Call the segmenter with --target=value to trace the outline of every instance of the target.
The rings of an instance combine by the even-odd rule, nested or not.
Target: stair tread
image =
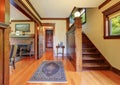
[[[105,63],[85,63],[84,62],[83,67],[108,67],[110,66]]]
[[[104,58],[100,57],[96,57],[86,56],[82,58],[84,59],[82,60],[102,60]]]
[[[99,51],[89,39],[83,32],[82,37],[82,57],[83,55],[82,59],[83,63],[82,62],[83,69],[92,70],[98,70],[109,69],[110,67],[108,63],[106,61],[102,56],[102,55]]]
[[[94,47],[84,47],[81,49],[97,49]]]
[[[82,54],[101,54],[98,52],[82,52]]]

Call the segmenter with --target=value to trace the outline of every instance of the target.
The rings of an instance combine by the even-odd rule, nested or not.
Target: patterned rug
[[[43,61],[39,68],[37,70],[33,75],[29,81],[27,82],[32,83],[40,83],[45,82],[60,83],[66,83],[66,78],[63,65],[61,61]]]

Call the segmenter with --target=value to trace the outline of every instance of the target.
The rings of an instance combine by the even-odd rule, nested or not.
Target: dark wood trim
[[[69,27],[69,18],[66,18],[66,33],[68,31]]]
[[[42,26],[54,26],[55,28],[55,23],[42,23]]]
[[[42,26],[49,26],[53,27],[53,36],[55,32],[55,23],[42,23]],[[45,29],[46,31],[46,28]]]
[[[42,23],[42,26],[50,26],[54,29],[50,29],[53,30],[53,37],[54,37],[55,31],[55,23]],[[44,28],[45,32],[45,41],[46,39],[46,32],[47,28],[46,27]],[[46,48],[46,40],[45,42],[45,50]],[[54,38],[53,39],[53,44],[54,42]]]
[[[32,9],[37,15],[40,19],[41,19],[40,15],[38,13],[30,2],[31,1],[27,0],[26,1]]]
[[[111,1],[112,0],[107,0],[105,1],[100,5],[97,7],[100,9]]]
[[[113,67],[112,66],[110,70],[115,73],[119,75],[120,75],[120,70],[116,69],[118,68]]]
[[[104,36],[104,39],[120,39],[120,36]]]
[[[109,23],[110,25],[108,17],[109,15],[114,13],[118,11],[120,11],[120,0],[119,2],[105,10],[106,11],[101,12],[103,13],[103,18],[104,22],[103,20],[104,26],[104,39],[120,39],[120,38],[119,34],[118,36],[110,36],[110,28]],[[107,31],[108,33],[106,36]],[[107,25],[107,26],[106,27],[106,25]]]
[[[1,26],[3,30],[4,27],[5,29],[9,28],[9,25],[4,23],[1,23],[0,21],[0,28]]]
[[[73,13],[76,8],[75,5],[71,12],[69,16],[70,17],[72,13]]]
[[[10,3],[21,12],[27,17],[32,20],[34,19],[26,12],[19,6],[13,1],[15,0],[10,0]]]
[[[107,16],[120,10],[120,1],[118,2],[114,5],[110,7],[104,11],[103,12],[104,15]]]
[[[29,11],[30,15],[31,13],[32,15],[35,19],[35,22],[39,23],[40,25],[41,23],[38,19],[37,17],[36,19],[36,17],[31,11],[22,1],[23,0],[17,0]]]
[[[66,20],[66,18],[41,18],[41,20]]]
[[[29,20],[11,20],[11,22],[33,22],[35,21]]]
[[[42,23],[42,26],[49,26],[53,27],[53,34],[54,36],[55,28],[55,23]]]

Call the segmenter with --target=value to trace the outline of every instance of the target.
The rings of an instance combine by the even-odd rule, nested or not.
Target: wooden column
[[[43,54],[43,27],[41,26],[39,26],[38,35],[38,57],[41,58]]]
[[[75,18],[75,24],[74,22],[75,28],[75,39],[76,51],[75,49],[76,53],[76,71],[82,71],[82,26],[81,21],[79,17]]]
[[[10,0],[0,0],[0,22],[6,23],[9,24],[10,16]]]
[[[9,61],[10,47],[9,36],[10,30],[9,26],[10,16],[10,0],[0,0],[0,85],[9,85]]]
[[[0,23],[0,85],[9,85],[9,61],[10,47],[9,36],[10,30],[9,26],[3,23]]]
[[[9,38],[10,28],[8,28],[4,30],[4,64],[3,62],[4,66],[4,85],[9,85],[9,64],[10,60],[9,62],[10,50],[10,43]]]
[[[35,54],[35,59],[39,58],[38,57],[38,33],[37,28],[38,26],[36,22],[35,25],[35,41],[34,45],[35,49],[34,47],[35,52],[34,50]]]

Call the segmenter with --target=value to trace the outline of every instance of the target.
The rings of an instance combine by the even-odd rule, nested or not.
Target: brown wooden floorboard
[[[60,60],[62,60],[64,65],[67,81],[67,83],[47,83],[31,84],[26,82],[31,78],[31,77],[41,63],[42,61],[47,60],[57,60],[57,58],[54,58],[53,53],[54,52],[49,52],[44,53],[43,57],[41,59],[37,60],[33,59],[35,58],[30,58],[28,57],[23,59],[16,63],[16,68],[14,71],[11,67],[10,70],[10,85],[120,85],[120,76],[119,76],[114,73],[110,71],[105,70],[95,71],[89,71],[75,72],[75,69],[74,68],[68,59],[65,58],[63,61],[60,56],[59,59]]]

